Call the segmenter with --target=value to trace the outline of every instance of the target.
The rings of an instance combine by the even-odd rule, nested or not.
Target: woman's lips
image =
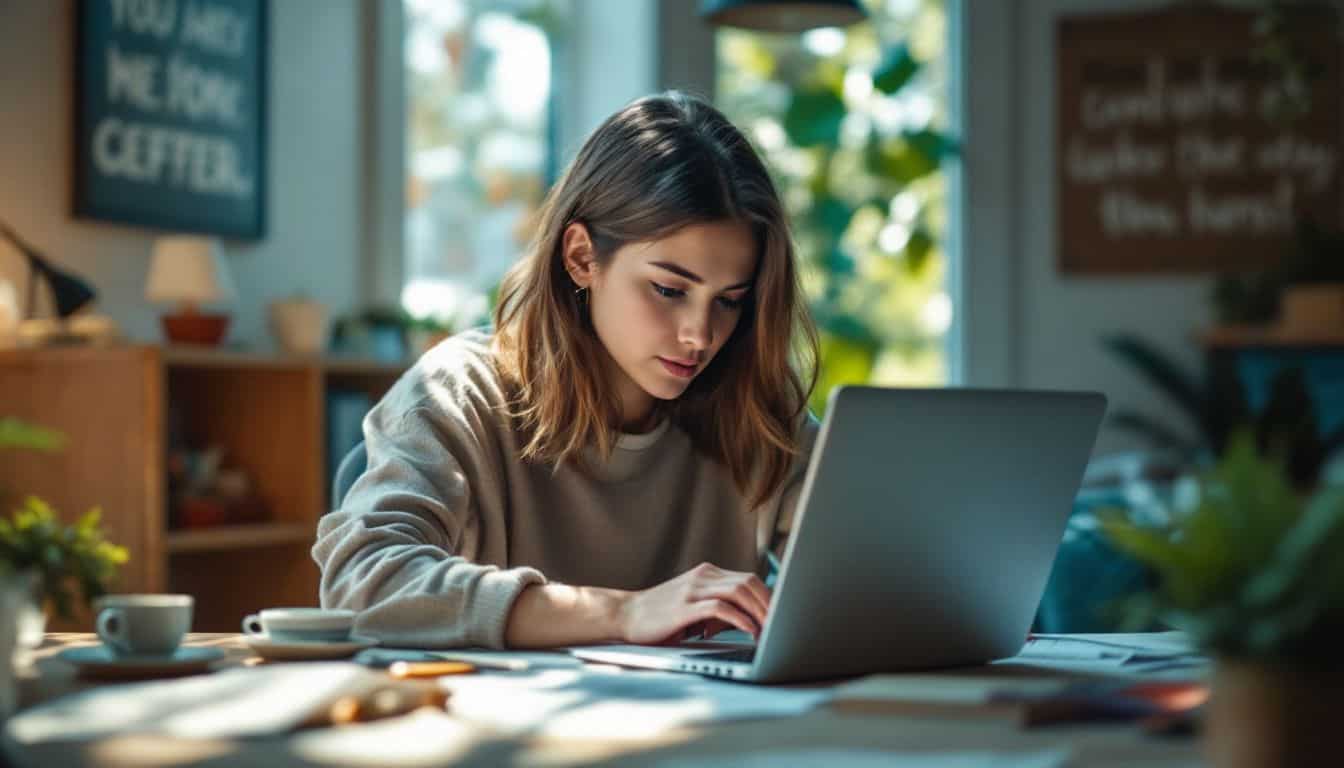
[[[665,358],[659,357],[659,360],[667,371],[673,375],[682,378],[690,378],[694,376],[698,368],[698,365],[678,362]]]

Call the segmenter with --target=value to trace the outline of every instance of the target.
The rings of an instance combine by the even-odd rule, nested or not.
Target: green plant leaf
[[[944,135],[933,131],[924,130],[906,133],[895,137],[872,136],[865,150],[865,163],[872,173],[894,180],[903,186],[940,171],[942,159],[954,151],[954,146]]]
[[[934,239],[924,228],[916,228],[911,233],[904,250],[904,260],[908,273],[917,274],[922,271],[927,264],[934,247]]]
[[[911,54],[907,45],[902,43],[889,48],[873,75],[873,88],[885,94],[894,94],[902,88],[919,72],[922,66]]]
[[[1203,408],[1203,396],[1198,385],[1193,378],[1176,363],[1165,356],[1154,346],[1132,334],[1116,334],[1102,337],[1103,346],[1133,367],[1162,393],[1179,406],[1194,424],[1200,424]]]
[[[783,127],[790,141],[797,146],[833,145],[838,142],[840,125],[846,113],[846,109],[842,99],[833,89],[819,86],[812,86],[798,90],[794,93],[784,116]]]
[[[1177,433],[1151,417],[1128,409],[1119,409],[1108,417],[1107,422],[1111,427],[1141,435],[1159,450],[1170,451],[1188,459],[1199,450],[1198,444],[1188,438]]]
[[[14,418],[0,418],[0,448],[17,448],[50,453],[62,450],[65,443],[65,436],[57,431],[35,426]]]
[[[119,567],[129,560],[129,551],[104,539],[99,524],[101,513],[97,508],[91,509],[72,525],[62,525],[54,510],[40,498],[29,495],[7,520],[0,518],[0,560],[16,571],[31,570],[37,573],[41,592],[45,601],[58,616],[72,617],[76,589],[85,603],[106,592],[115,578]]]

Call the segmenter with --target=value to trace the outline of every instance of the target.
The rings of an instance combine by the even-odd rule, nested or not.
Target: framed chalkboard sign
[[[1341,214],[1341,62],[1339,23],[1336,13],[1325,7],[1296,7],[1290,20],[1293,38],[1314,77],[1307,83],[1310,111],[1287,121],[1279,110],[1285,91],[1283,72],[1256,56],[1255,13],[1218,6],[1186,4],[1135,13],[1088,15],[1061,19],[1056,28],[1056,238],[1061,272],[1102,274],[1219,272],[1271,266],[1290,251],[1296,221],[1307,216],[1322,224],[1338,224]]]
[[[75,163],[74,210],[76,215],[174,231],[206,233],[237,238],[259,238],[264,234],[266,191],[266,95],[267,67],[266,0],[77,0],[75,67]]]

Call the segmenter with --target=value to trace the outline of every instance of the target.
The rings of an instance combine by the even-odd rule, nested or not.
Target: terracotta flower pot
[[[1298,665],[1281,665],[1232,659],[1220,659],[1216,667],[1211,698],[1208,702],[1204,733],[1204,750],[1212,768],[1311,768],[1341,765],[1338,732],[1342,724],[1339,715],[1339,696],[1344,690],[1344,669]]]

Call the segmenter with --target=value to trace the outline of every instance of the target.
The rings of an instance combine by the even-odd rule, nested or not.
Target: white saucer
[[[77,667],[81,676],[92,678],[120,679],[174,676],[206,671],[211,663],[226,656],[222,649],[211,647],[180,647],[170,654],[118,655],[104,645],[68,648],[57,653],[56,657]]]
[[[292,660],[338,659],[352,656],[360,651],[378,645],[378,640],[366,636],[352,635],[346,641],[328,641],[300,642],[271,640],[267,635],[253,635],[243,634],[244,640],[255,653],[264,659],[277,661]]]

